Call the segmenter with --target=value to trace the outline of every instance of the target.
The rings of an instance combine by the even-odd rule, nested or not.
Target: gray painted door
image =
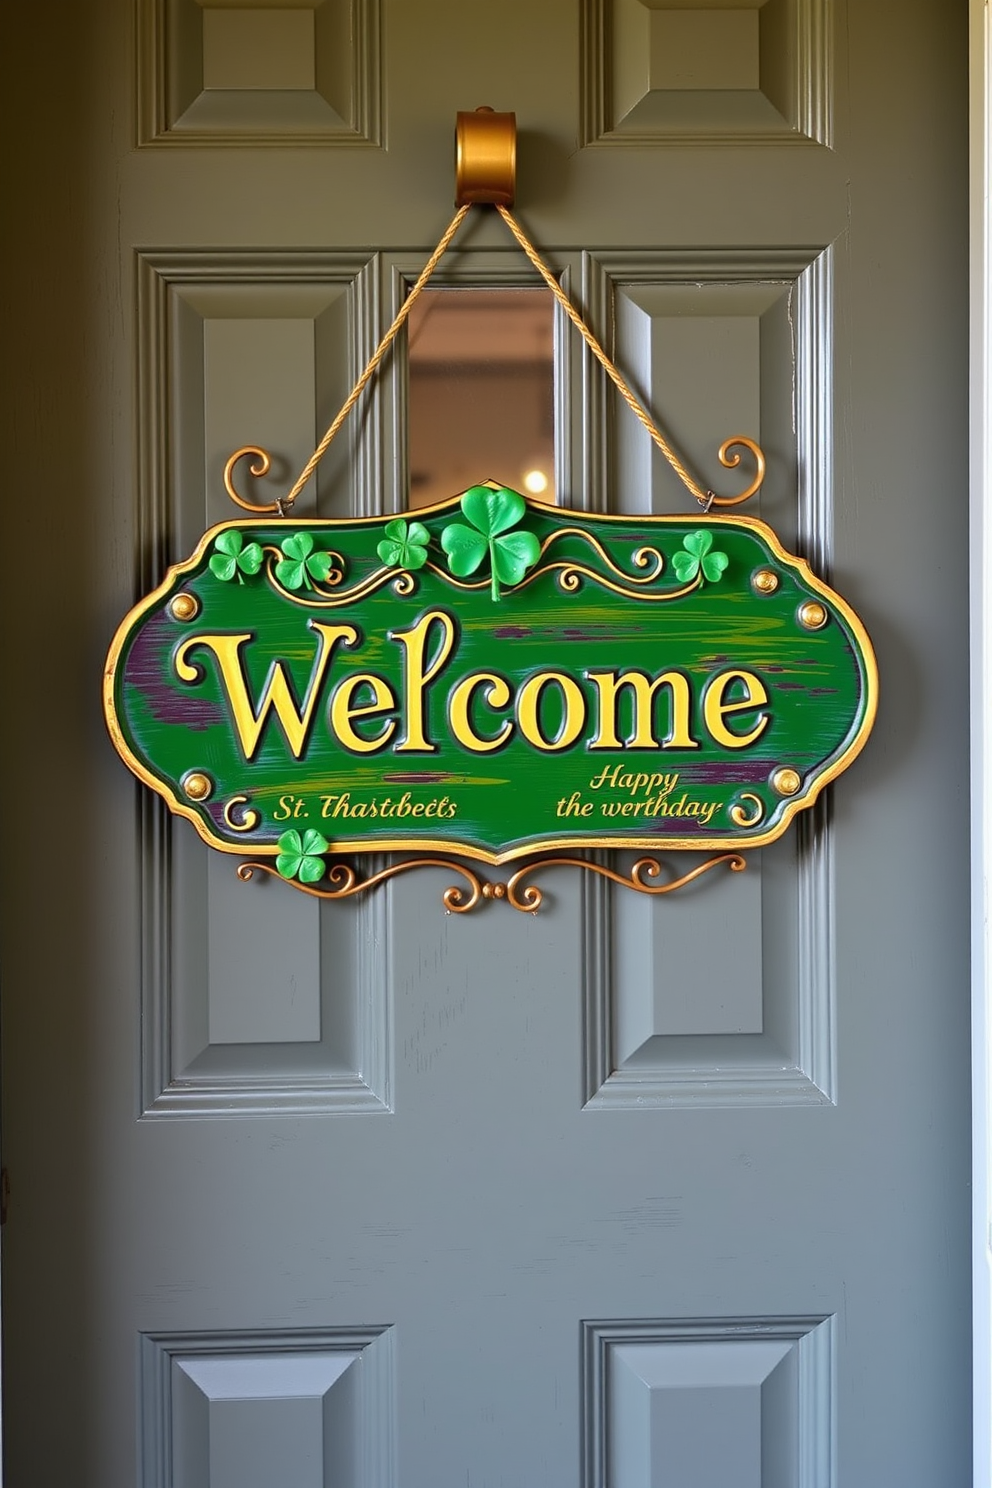
[[[965,6],[940,0],[752,0],[499,0],[272,0],[262,9],[180,0],[66,2],[8,14],[10,189],[16,208],[3,281],[15,346],[8,399],[4,660],[4,1142],[12,1195],[3,1244],[7,1482],[22,1488],[665,1488],[962,1488],[969,1481],[965,408]],[[443,873],[413,874],[362,902],[324,909],[278,885],[246,885],[133,786],[104,739],[98,704],[102,655],[119,615],[225,509],[219,472],[233,447],[256,440],[274,451],[282,490],[303,462],[450,213],[453,116],[482,102],[518,111],[521,214],[671,434],[710,480],[717,443],[739,430],[759,437],[770,458],[760,511],[860,608],[877,645],[884,696],[874,740],[823,808],[736,877],[653,903],[565,870],[549,874],[540,915],[442,913]],[[564,335],[556,369],[558,483],[566,502],[595,509],[686,510],[686,496]],[[397,509],[407,500],[404,365],[398,357],[307,493],[305,510],[333,514]],[[534,282],[498,221],[479,216],[441,277],[462,287]]]

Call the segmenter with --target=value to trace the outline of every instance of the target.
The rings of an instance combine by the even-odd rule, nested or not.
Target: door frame
[[[973,1230],[974,1488],[987,1488],[992,1482],[992,1183],[990,1179],[992,1116],[992,717],[992,511],[992,210],[992,21],[987,0],[970,0],[970,294],[970,419],[972,770],[972,923]]]

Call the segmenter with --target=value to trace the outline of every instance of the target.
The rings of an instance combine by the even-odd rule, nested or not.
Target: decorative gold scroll
[[[339,861],[330,866],[326,877],[332,888],[282,878],[271,862],[247,861],[238,866],[237,877],[248,882],[258,871],[318,899],[336,901],[352,897],[407,871],[428,867],[449,869],[462,875],[468,885],[468,893],[461,885],[449,885],[441,895],[446,912],[464,914],[477,907],[480,901],[504,900],[518,912],[536,914],[543,902],[544,892],[535,884],[525,884],[524,880],[537,871],[560,866],[575,867],[592,872],[620,886],[653,896],[667,895],[687,885],[721,864],[726,864],[732,873],[744,871],[746,859],[740,853],[721,853],[681,875],[655,882],[665,871],[657,858],[646,856],[638,858],[627,875],[586,859],[569,856],[539,858],[521,866],[504,882],[487,882],[465,864],[449,858],[431,857],[417,858],[394,863],[362,879],[351,865]]]

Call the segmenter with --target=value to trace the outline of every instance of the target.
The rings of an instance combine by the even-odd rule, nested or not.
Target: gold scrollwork
[[[535,569],[514,587],[517,591],[545,573],[559,571],[558,583],[563,592],[571,594],[577,592],[581,585],[581,579],[585,578],[612,592],[643,602],[665,602],[681,598],[699,587],[702,581],[699,574],[689,583],[676,589],[652,593],[618,584],[585,565],[573,560],[558,560]],[[644,580],[630,579],[631,583],[642,583]]]
[[[639,601],[664,602],[679,599],[699,587],[702,581],[698,574],[690,583],[662,592],[650,593],[644,588],[658,577],[664,565],[663,554],[649,545],[639,547],[632,555],[633,564],[651,571],[639,576],[627,573],[616,565],[594,537],[578,528],[562,528],[546,539],[541,550],[542,555],[552,542],[565,535],[581,536],[588,541],[611,571],[625,582],[618,583],[577,559],[560,559],[537,564],[520,582],[508,588],[507,592],[520,592],[545,574],[557,572],[559,587],[567,594],[575,593],[585,579],[611,591]],[[380,567],[350,588],[329,595],[321,584],[315,583],[312,591],[291,591],[278,581],[274,564],[284,556],[279,549],[267,544],[267,578],[275,590],[290,602],[305,608],[326,609],[337,608],[362,600],[392,581],[395,594],[406,597],[418,587],[415,573],[388,566]],[[434,574],[450,587],[463,592],[487,590],[492,582],[488,576],[478,580],[462,581],[434,562],[428,560],[422,571]],[[342,570],[332,570],[326,582],[329,588],[338,585],[343,577],[344,560],[337,552],[331,554]]]
[[[248,807],[249,797],[245,795],[235,795],[226,802],[223,809],[223,821],[232,830],[236,832],[249,832],[257,826],[259,821],[259,813],[250,807],[239,813],[240,819],[235,819],[234,810],[238,807]]]
[[[635,585],[649,584],[660,575],[664,565],[664,558],[659,550],[649,545],[639,547],[632,555],[632,561],[637,568],[650,570],[640,576],[630,574],[616,564],[606,549],[593,534],[580,527],[566,526],[555,529],[542,543],[537,561],[538,565],[550,547],[562,538],[573,537],[587,543],[606,566],[615,576]],[[543,571],[538,567],[536,572]]]
[[[557,573],[557,582],[563,593],[574,594],[585,580],[620,595],[640,601],[662,603],[680,599],[700,586],[702,579],[698,573],[691,582],[661,592],[649,592],[647,587],[657,580],[666,564],[662,552],[650,545],[641,545],[631,555],[632,564],[645,572],[636,575],[620,567],[594,535],[576,526],[560,527],[543,540],[535,566],[507,592],[520,592],[545,574]],[[341,589],[347,563],[339,552],[328,550],[336,565],[322,583],[314,582],[312,589],[293,591],[285,587],[276,576],[276,564],[285,557],[280,549],[268,543],[265,548],[267,579],[274,589],[289,602],[307,609],[333,609],[359,602],[391,582],[397,596],[407,597],[417,589],[417,575],[388,564],[373,571],[348,589]],[[551,546],[565,536],[579,539],[587,543],[609,572],[603,573],[574,557],[541,561]],[[280,506],[253,507],[239,497],[229,480],[234,462],[245,454],[259,455],[259,463],[250,467],[253,474],[262,475],[270,467],[266,453],[253,447],[246,447],[231,457],[225,469],[225,484],[232,499],[249,511],[280,511]],[[490,588],[490,577],[462,581],[437,564],[429,560],[422,571],[432,573],[454,589],[468,593]]]
[[[511,875],[506,884],[506,901],[517,911],[536,913],[543,901],[543,891],[536,885],[523,883],[524,879],[537,870],[560,866],[579,867],[603,877],[620,886],[653,896],[669,894],[685,886],[724,862],[733,873],[745,870],[746,861],[740,854],[731,852],[717,855],[705,861],[683,875],[657,883],[646,881],[658,879],[664,871],[658,859],[648,856],[637,859],[627,876],[592,861],[568,856],[550,857],[524,865]]]
[[[331,609],[345,606],[365,598],[392,581],[394,592],[403,597],[410,595],[417,588],[417,580],[413,573],[388,566],[381,567],[349,589],[328,594],[320,583],[314,581],[313,592],[288,590],[278,579],[275,572],[275,564],[285,556],[279,549],[267,545],[264,550],[267,556],[266,575],[271,585],[283,598],[301,607],[313,609]],[[325,583],[332,588],[341,583],[344,575],[344,560],[340,554],[332,550],[328,551],[341,568],[331,570]]]
[[[746,859],[739,853],[727,852],[710,858],[682,875],[656,883],[665,870],[657,858],[646,856],[638,859],[626,875],[585,859],[569,856],[541,858],[522,865],[504,882],[487,882],[464,863],[453,859],[434,857],[417,858],[395,863],[362,879],[350,865],[340,861],[331,865],[326,876],[329,888],[283,878],[272,864],[260,861],[243,861],[236,870],[238,878],[247,882],[259,871],[317,899],[342,900],[363,892],[401,873],[424,867],[435,867],[460,873],[468,885],[468,893],[461,885],[450,885],[442,893],[442,902],[446,911],[459,914],[467,913],[484,901],[501,900],[522,913],[537,913],[545,895],[538,885],[523,882],[531,873],[558,866],[577,867],[597,874],[620,886],[653,896],[670,895],[723,863],[733,872],[744,871]]]
[[[746,828],[754,827],[762,820],[764,813],[764,804],[756,794],[749,792],[742,792],[738,803],[731,807],[729,814],[735,825]],[[751,810],[744,806],[744,802],[751,803]]]
[[[329,868],[326,879],[333,887],[325,888],[283,878],[272,864],[259,861],[244,862],[237,868],[237,876],[243,881],[249,881],[256,871],[272,876],[313,897],[326,900],[342,900],[363,892],[404,872],[423,867],[436,867],[460,873],[468,885],[468,890],[459,885],[450,885],[443,891],[442,902],[447,912],[462,914],[471,911],[484,896],[483,881],[465,864],[444,858],[427,857],[397,862],[362,879],[351,866],[343,862],[334,863]]]

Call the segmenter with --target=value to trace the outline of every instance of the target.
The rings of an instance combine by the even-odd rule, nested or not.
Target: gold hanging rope
[[[559,304],[617,388],[625,402],[647,431],[685,486],[702,506],[739,504],[754,495],[760,487],[764,478],[766,463],[762,451],[754,441],[744,436],[735,436],[722,443],[719,452],[719,459],[725,468],[735,468],[740,462],[741,454],[729,452],[738,447],[746,447],[755,458],[757,469],[751,485],[740,495],[733,497],[721,497],[703,487],[696,481],[657,426],[585,321],[571,302],[558,281],[509,209],[496,202],[495,207],[525,254],[547,284]]]
[[[742,448],[751,452],[757,469],[749,486],[737,496],[719,496],[703,486],[692,475],[591,330],[510,210],[514,197],[516,150],[515,116],[483,108],[473,114],[459,113],[457,126],[456,191],[458,209],[345,402],[286,496],[266,505],[252,505],[237,492],[233,482],[234,468],[241,459],[251,455],[250,473],[255,477],[265,476],[271,466],[268,454],[257,446],[244,446],[231,455],[224,468],[224,482],[228,495],[239,507],[254,512],[287,515],[406,321],[417,300],[474,203],[493,205],[528,259],[552,292],[554,297],[683,484],[704,509],[741,504],[756,493],[764,480],[766,459],[756,442],[745,436],[735,436],[723,442],[718,453],[721,464],[729,470],[739,466]]]
[[[240,497],[233,485],[233,470],[238,461],[246,455],[254,455],[257,461],[249,467],[253,476],[263,476],[267,471],[271,462],[266,452],[255,446],[244,446],[229,457],[224,469],[224,483],[229,496],[241,507],[258,512],[288,513],[378,367],[392,343],[405,323],[413,307],[470,209],[470,203],[459,207],[388,330],[382,338],[343,406],[327,430],[286,496],[266,506],[254,506]]]

